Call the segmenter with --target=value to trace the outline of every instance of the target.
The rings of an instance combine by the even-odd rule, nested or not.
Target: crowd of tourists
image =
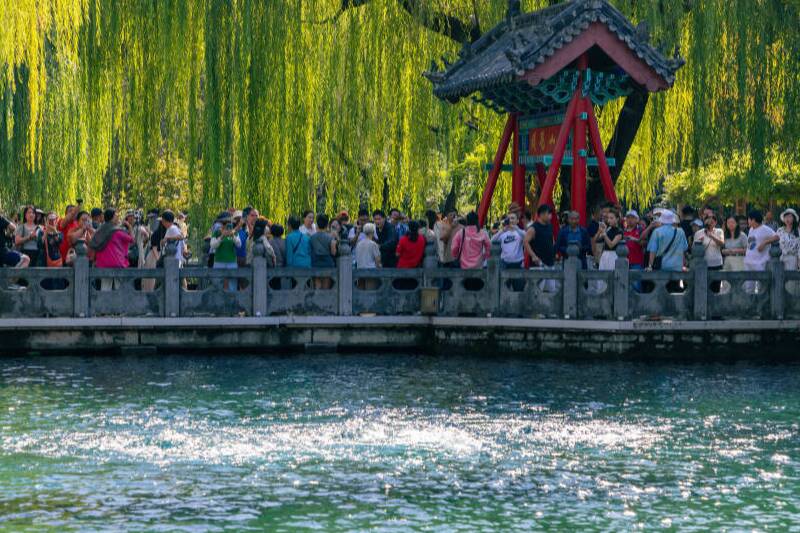
[[[771,212],[752,211],[746,216],[722,216],[709,206],[699,210],[685,206],[679,213],[659,207],[641,215],[634,210],[621,211],[613,204],[596,208],[585,228],[576,212],[563,212],[556,222],[552,207],[540,206],[534,215],[513,202],[503,218],[483,229],[474,210],[461,217],[455,209],[441,214],[429,209],[421,219],[410,218],[397,209],[369,211],[361,208],[353,221],[345,210],[332,217],[307,210],[299,216],[289,216],[285,226],[268,220],[252,207],[222,211],[215,219],[203,240],[202,261],[213,269],[234,269],[251,264],[256,244],[260,244],[270,267],[333,268],[340,243],[348,242],[353,251],[353,262],[357,269],[422,267],[426,243],[434,243],[439,267],[471,269],[486,267],[493,241],[500,244],[502,269],[556,269],[571,247],[576,245],[582,269],[614,270],[617,259],[617,246],[625,244],[630,269],[680,271],[689,268],[689,252],[694,242],[702,244],[708,269],[763,271],[769,259],[769,246],[778,241],[783,262],[787,270],[797,270],[800,247],[797,211],[788,208],[776,220]],[[192,257],[185,213],[132,210],[122,213],[112,208],[86,210],[79,201],[59,215],[28,205],[9,218],[0,216],[0,267],[63,267],[74,263],[77,243],[84,243],[89,260],[98,268],[161,267],[165,253],[174,253],[180,267]]]

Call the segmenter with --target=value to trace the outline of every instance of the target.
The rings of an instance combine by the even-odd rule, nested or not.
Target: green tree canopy
[[[328,210],[393,204],[418,212],[426,205],[441,202],[452,186],[462,207],[474,206],[487,175],[482,165],[491,159],[504,119],[474,103],[444,104],[433,97],[429,83],[421,75],[435,58],[457,56],[459,38],[474,37],[504,17],[507,0],[162,0],[16,0],[0,4],[0,206],[30,201],[58,208],[79,195],[91,202],[149,206],[159,201],[203,215],[227,205],[251,203],[277,218],[324,200]],[[649,22],[653,42],[668,51],[677,46],[687,60],[672,91],[652,97],[617,187],[631,201],[648,202],[665,175],[704,167],[718,160],[741,162],[737,174],[760,190],[769,190],[772,173],[762,171],[768,159],[785,168],[797,168],[800,97],[800,2],[796,0],[616,0],[615,5],[633,20]],[[622,103],[599,110],[604,139],[609,140]],[[508,179],[497,188],[501,200],[510,196]],[[527,0],[522,9],[531,10],[552,2]]]

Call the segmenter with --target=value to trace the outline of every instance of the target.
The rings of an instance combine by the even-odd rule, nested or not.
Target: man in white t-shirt
[[[745,269],[749,271],[764,271],[769,260],[769,251],[771,243],[779,241],[779,237],[776,232],[769,227],[763,224],[763,217],[760,211],[754,210],[748,216],[748,223],[750,227],[748,234],[748,245],[745,256],[744,263]],[[753,293],[758,293],[762,292],[762,284],[755,281],[747,281],[744,287],[746,292]]]
[[[166,230],[164,241],[177,241],[176,246],[176,252],[175,257],[178,261],[179,267],[182,267],[185,261],[184,254],[184,237],[183,233],[178,225],[174,223],[172,223]]]
[[[748,219],[750,230],[748,233],[748,247],[746,251],[744,262],[746,269],[752,271],[764,271],[769,260],[769,250],[771,243],[779,241],[779,238],[775,231],[763,223],[763,218],[760,211],[754,210],[749,214]]]

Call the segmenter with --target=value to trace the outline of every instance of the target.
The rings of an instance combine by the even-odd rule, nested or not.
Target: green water
[[[372,355],[360,356],[87,358],[0,359],[0,530],[156,530],[161,531],[280,530],[581,530],[800,530],[800,364],[654,364],[630,362],[547,362],[519,359],[444,358]]]

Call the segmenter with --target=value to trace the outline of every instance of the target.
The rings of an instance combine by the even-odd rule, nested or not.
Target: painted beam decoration
[[[616,204],[617,199],[609,168],[615,161],[606,159],[594,109],[637,91],[657,92],[669,89],[674,84],[676,73],[686,62],[676,53],[670,59],[650,45],[646,25],[635,26],[607,0],[572,0],[528,13],[521,13],[518,0],[510,0],[507,17],[473,44],[464,44],[459,60],[441,72],[435,64],[425,75],[433,83],[435,96],[452,103],[468,97],[509,118],[479,207],[479,219],[484,222],[509,144],[512,148],[512,201],[525,205],[526,174],[535,174],[539,192],[538,205],[554,204],[552,195],[561,165],[572,166],[571,192],[572,208],[580,212],[583,223],[587,220],[586,191],[587,166],[597,166],[605,197]]]

